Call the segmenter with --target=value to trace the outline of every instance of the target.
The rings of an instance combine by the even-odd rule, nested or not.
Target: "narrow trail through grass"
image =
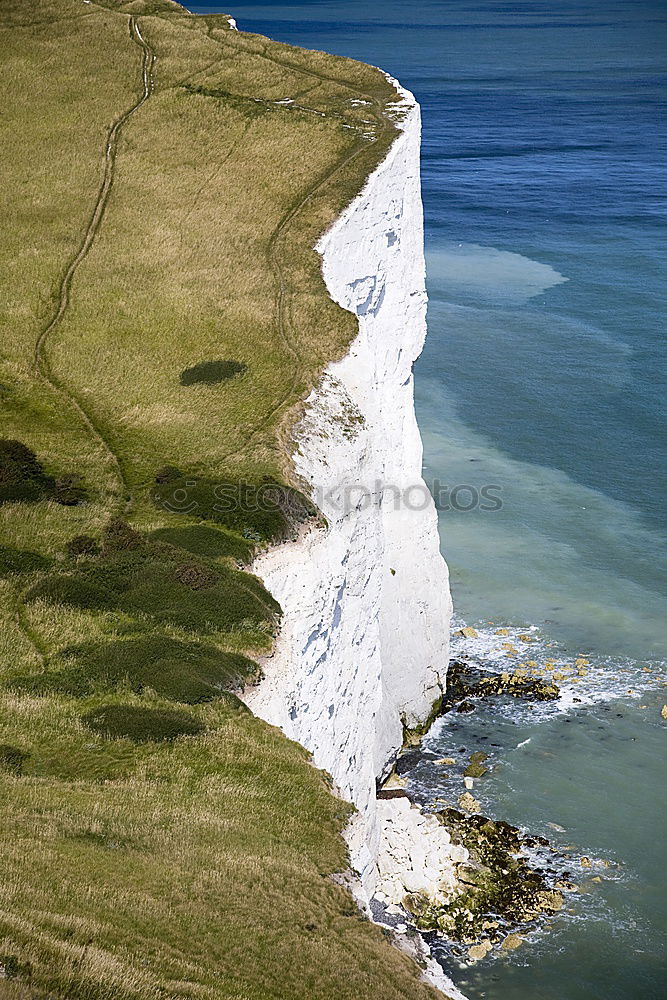
[[[69,307],[73,280],[80,266],[90,251],[103,219],[114,181],[117,144],[122,128],[130,118],[150,98],[153,88],[153,69],[156,57],[154,52],[144,39],[135,18],[129,17],[128,23],[130,39],[142,49],[142,76],[143,92],[136,102],[113,123],[108,133],[104,156],[104,173],[95,204],[79,248],[66,269],[57,291],[57,305],[52,317],[40,333],[35,345],[34,364],[37,375],[77,413],[93,438],[102,445],[115,469],[120,488],[120,498],[118,506],[127,509],[131,502],[130,487],[120,458],[101,429],[79,400],[53,373],[45,351],[47,341],[61,322]]]
[[[299,67],[288,61],[274,58],[264,50],[261,54],[264,59],[321,82],[334,83],[349,90],[372,106],[379,130],[374,138],[360,141],[354,149],[312,186],[300,200],[285,214],[272,234],[269,244],[269,260],[277,280],[278,288],[276,306],[276,327],[283,342],[294,363],[295,368],[293,378],[282,396],[249,435],[243,446],[228,452],[221,457],[225,460],[243,454],[250,447],[257,437],[294,396],[299,380],[301,359],[288,332],[287,312],[289,304],[289,288],[278,250],[278,242],[292,222],[320,190],[360,154],[379,142],[391,129],[378,101],[370,95],[359,91],[343,80]],[[293,110],[310,111],[315,110],[292,104]]]
[[[113,123],[108,133],[104,155],[104,175],[80,246],[66,269],[57,291],[57,305],[54,313],[37,338],[34,355],[34,367],[37,375],[76,412],[91,435],[103,448],[115,469],[120,489],[117,508],[127,510],[131,503],[130,487],[119,456],[104,433],[76,396],[55,376],[48,361],[45,350],[49,338],[62,321],[70,304],[72,283],[79,267],[89,253],[104,217],[113,184],[117,144],[123,126],[151,95],[153,88],[153,71],[156,55],[143,38],[135,17],[129,17],[128,22],[130,39],[142,48],[142,93],[136,102]],[[18,594],[16,600],[16,622],[19,630],[33,648],[42,666],[48,663],[48,651],[42,640],[26,620],[24,608],[24,594]]]

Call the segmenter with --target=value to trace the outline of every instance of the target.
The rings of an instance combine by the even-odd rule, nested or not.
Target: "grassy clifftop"
[[[270,648],[281,611],[247,567],[257,547],[287,537],[315,513],[290,483],[287,438],[299,404],[327,362],[344,351],[355,331],[352,318],[328,300],[312,245],[387,151],[395,132],[394,91],[378,70],[233,31],[223,16],[194,17],[169,0],[88,3],[81,0],[6,0],[0,7],[3,89],[2,185],[0,415],[0,783],[3,800],[0,923],[0,996],[130,1000],[179,997],[279,1000],[311,998],[426,998],[434,994],[329,876],[347,866],[341,830],[349,814],[301,749],[246,712],[233,691],[258,676],[254,655]]]

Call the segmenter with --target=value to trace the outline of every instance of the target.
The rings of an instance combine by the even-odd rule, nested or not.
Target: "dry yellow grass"
[[[150,502],[149,489],[158,468],[168,462],[200,476],[290,477],[285,438],[299,404],[328,360],[342,353],[354,332],[353,319],[328,300],[313,243],[357,190],[393,139],[393,90],[377,70],[319,53],[308,53],[230,30],[224,17],[195,18],[168,0],[85,3],[75,0],[5,0],[0,9],[3,87],[2,186],[0,436],[26,442],[53,476],[81,473],[88,489],[88,502],[68,508],[49,500],[0,504],[0,783],[3,800],[0,918],[0,997],[5,999],[144,1000],[180,997],[234,1000],[425,1000],[435,994],[330,877],[348,864],[341,831],[349,813],[302,750],[221,695],[204,704],[175,706],[126,676],[93,693],[33,695],[28,682],[72,666],[84,645],[104,656],[128,639],[173,648],[246,651],[268,647],[272,620],[225,623],[158,620],[149,601],[125,611],[113,604],[30,598],[30,587],[54,579],[121,580],[123,564],[67,557],[64,543],[83,532],[98,540],[110,517],[120,513],[145,535],[175,520]],[[200,734],[160,743],[100,737],[82,718],[101,706],[187,712],[204,727]],[[181,386],[181,370],[217,358],[244,363],[243,377],[214,385]],[[258,586],[223,553],[206,559],[206,572],[236,582],[250,600]],[[171,567],[155,548],[155,567]]]

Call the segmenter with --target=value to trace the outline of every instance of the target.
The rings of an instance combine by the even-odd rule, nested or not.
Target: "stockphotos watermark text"
[[[319,509],[344,514],[367,509],[374,506],[396,510],[424,511],[433,501],[437,510],[443,512],[497,512],[503,508],[502,486],[498,484],[486,484],[479,486],[468,484],[447,485],[437,478],[427,484],[423,481],[405,487],[377,480],[371,485],[360,483],[341,484],[328,489],[317,488],[311,500]],[[218,513],[270,511],[280,510],[287,514],[292,506],[298,503],[294,491],[273,482],[259,484],[242,481],[233,483],[210,484],[210,492],[216,503],[206,507]],[[200,506],[196,498],[201,482],[193,479],[180,482],[170,493],[159,498],[161,505],[171,513],[196,514]]]

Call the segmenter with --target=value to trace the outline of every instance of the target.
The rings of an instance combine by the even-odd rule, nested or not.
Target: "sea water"
[[[425,476],[440,499],[440,527],[458,618],[477,629],[477,639],[456,638],[457,650],[497,664],[554,659],[569,669],[558,706],[497,705],[438,721],[425,742],[423,759],[410,775],[411,792],[425,804],[455,792],[434,760],[486,748],[491,769],[473,788],[485,812],[549,837],[572,858],[582,885],[547,928],[537,929],[516,952],[452,971],[469,998],[488,996],[506,1000],[645,1000],[666,996],[664,941],[667,933],[663,703],[667,608],[665,497],[666,462],[664,328],[667,308],[666,159],[667,5],[653,0],[522,0],[426,0],[420,3],[330,0],[326,2],[189,4],[195,12],[222,10],[236,17],[239,27],[291,43],[350,56],[382,66],[416,94],[424,112],[423,173],[429,300],[429,338],[416,370],[417,412],[425,448]],[[508,628],[518,655],[508,657],[497,629]],[[577,658],[590,661],[582,677],[572,668]],[[481,503],[484,485],[500,502]],[[582,853],[594,861],[590,871],[579,866]]]

